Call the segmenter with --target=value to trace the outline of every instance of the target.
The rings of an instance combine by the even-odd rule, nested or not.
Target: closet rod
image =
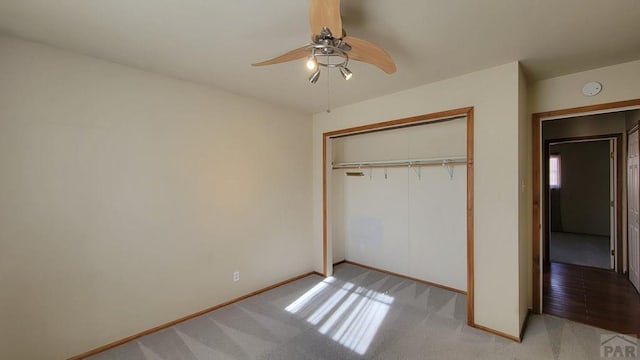
[[[360,168],[364,167],[368,168],[373,167],[400,167],[409,166],[407,167],[416,166],[431,166],[438,165],[445,166],[466,164],[466,157],[449,157],[447,158],[415,159],[380,161],[358,162],[352,162],[332,163],[332,169],[339,169]]]

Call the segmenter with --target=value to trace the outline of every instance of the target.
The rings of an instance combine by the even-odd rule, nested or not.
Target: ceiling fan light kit
[[[318,81],[320,74],[320,70],[319,68],[315,68],[317,69],[310,75],[309,80],[312,84],[318,83],[316,82]]]
[[[307,60],[306,65],[309,70],[314,71],[318,68],[318,64],[317,60],[315,56],[315,53],[314,50]]]
[[[312,43],[304,47],[310,54],[306,62],[307,68],[313,72],[308,80],[314,85],[317,81],[321,72],[319,67],[334,68],[338,68],[342,76],[345,80],[349,80],[353,75],[350,69],[347,68],[349,57],[347,52],[352,48],[341,40],[333,37],[330,30],[324,26],[321,33],[312,37]]]
[[[341,67],[340,66],[339,70],[341,74],[345,80],[349,80],[352,76],[353,75],[351,71],[345,66]]]
[[[256,66],[269,65],[291,61],[307,57],[306,66],[312,73],[308,79],[313,85],[318,81],[320,74],[320,67],[337,68],[344,79],[349,80],[353,75],[352,71],[347,67],[349,60],[359,61],[371,64],[390,74],[396,72],[396,66],[391,57],[381,48],[364,40],[348,36],[342,27],[342,21],[340,13],[340,0],[311,0],[310,13],[311,43],[298,48],[272,59],[251,65]],[[333,33],[342,35],[340,37],[334,37]]]

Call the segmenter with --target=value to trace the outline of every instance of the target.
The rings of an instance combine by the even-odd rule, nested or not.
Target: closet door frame
[[[328,263],[328,204],[327,183],[328,173],[331,165],[327,155],[328,143],[332,138],[348,135],[378,131],[395,129],[403,127],[432,123],[465,116],[466,118],[467,187],[466,207],[467,249],[467,324],[475,327],[474,316],[474,249],[473,245],[474,233],[474,204],[473,200],[474,178],[473,168],[474,160],[473,154],[474,146],[474,107],[469,107],[462,108],[404,118],[337,130],[323,133],[322,145],[323,171],[322,187],[323,225],[322,235],[323,247],[323,276],[329,276],[333,265]]]

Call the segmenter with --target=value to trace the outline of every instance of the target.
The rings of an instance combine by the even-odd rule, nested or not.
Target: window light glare
[[[551,155],[549,158],[549,185],[551,189],[559,189],[561,186],[561,176],[560,155]]]

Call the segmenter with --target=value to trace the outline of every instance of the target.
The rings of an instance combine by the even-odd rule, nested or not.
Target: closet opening
[[[378,270],[466,295],[466,322],[474,327],[473,225],[473,107],[469,107],[328,132],[323,134],[323,274],[329,277],[333,272],[333,265],[344,261]]]

